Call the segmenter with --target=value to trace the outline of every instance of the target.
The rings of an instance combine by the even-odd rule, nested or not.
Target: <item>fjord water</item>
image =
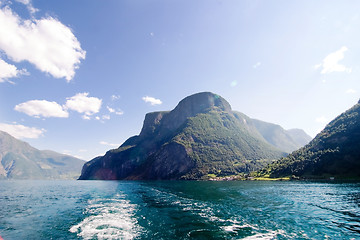
[[[0,234],[5,240],[12,239],[360,239],[360,183],[319,182],[263,182],[259,181],[209,182],[182,181],[141,182],[125,181],[0,181]]]

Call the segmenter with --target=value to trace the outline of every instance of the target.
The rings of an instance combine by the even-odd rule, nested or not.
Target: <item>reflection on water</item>
[[[360,184],[356,183],[282,182],[199,182],[171,181],[167,182],[95,181],[2,181],[0,185],[0,235],[6,239],[174,239],[360,239]]]

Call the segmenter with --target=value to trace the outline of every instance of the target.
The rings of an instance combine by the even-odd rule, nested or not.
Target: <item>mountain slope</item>
[[[281,126],[274,124],[254,119],[252,120],[256,128],[265,139],[268,142],[272,145],[285,152],[289,153],[300,148],[311,141],[311,137],[306,134],[303,130],[298,129],[284,130]]]
[[[4,132],[0,131],[0,178],[27,179],[74,179],[78,177],[84,161],[70,156],[50,151],[41,151],[32,147],[27,143],[19,140]]]
[[[360,178],[360,105],[359,103],[340,115],[327,125],[324,130],[319,133],[309,144],[276,162],[272,164],[260,172],[260,174],[272,177],[278,177],[295,175],[301,177],[321,177],[336,176],[342,178]]]
[[[247,124],[246,115],[232,112],[230,104],[223,98],[213,93],[205,92],[192,95],[184,99],[171,112],[160,112],[148,113],[145,117],[144,124],[140,134],[130,138],[117,149],[108,151],[105,155],[94,159],[84,165],[80,179],[197,179],[206,178],[207,174],[226,175],[248,172],[258,169],[271,161],[285,154],[268,144],[252,124]]]
[[[286,131],[288,132],[287,133],[298,145],[297,150],[300,147],[304,146],[309,143],[312,139],[312,137],[307,134],[304,130],[300,129],[290,129]],[[296,150],[295,148],[294,150]]]

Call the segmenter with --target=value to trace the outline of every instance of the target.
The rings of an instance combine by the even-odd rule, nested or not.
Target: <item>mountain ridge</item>
[[[303,130],[299,129],[294,129],[286,130],[279,125],[262,121],[256,119],[252,119],[257,129],[260,133],[265,139],[269,143],[285,152],[290,153],[298,149],[311,141],[311,137],[306,134]]]
[[[360,178],[360,101],[352,107],[335,118],[308,144],[284,158],[280,159],[259,172],[260,175],[271,177],[275,177],[292,176],[308,178],[327,178],[330,176],[335,176],[339,178]]]
[[[210,174],[228,175],[249,172],[254,170],[285,154],[268,143],[254,127],[250,119],[244,114],[232,111],[229,103],[219,95],[209,92],[203,92],[186,97],[171,111],[154,112],[146,114],[140,134],[129,138],[117,149],[110,150],[104,156],[100,156],[84,164],[80,180],[91,179],[204,179]]]
[[[68,155],[62,154],[49,150],[38,150],[26,142],[16,139],[6,132],[0,131],[0,178],[7,179],[76,179],[78,176],[84,161]]]

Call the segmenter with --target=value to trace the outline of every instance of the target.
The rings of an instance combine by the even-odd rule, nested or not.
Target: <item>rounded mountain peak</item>
[[[231,112],[231,107],[230,105],[225,99],[218,95],[211,92],[201,92],[189,96],[180,101],[179,103],[174,110],[175,111],[179,111],[184,110],[187,112],[189,111],[194,113],[190,115],[195,115],[198,113],[202,113],[207,111],[216,107],[220,110],[228,112]]]
[[[223,98],[216,94],[209,92],[203,92],[194,94],[187,97],[180,101],[176,107],[170,112],[163,122],[165,128],[170,129],[175,129],[185,122],[189,117],[193,117],[200,113],[206,113],[214,109],[230,113],[232,112],[230,104]]]

